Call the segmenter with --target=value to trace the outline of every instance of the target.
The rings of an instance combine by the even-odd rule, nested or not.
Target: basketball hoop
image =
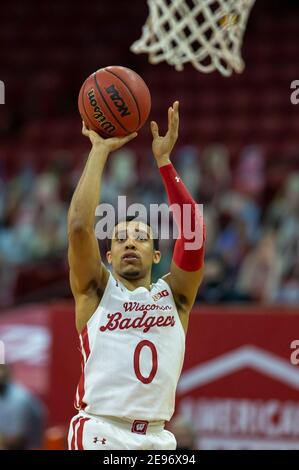
[[[134,53],[149,53],[149,62],[156,64],[162,61],[166,61],[178,71],[183,70],[185,64],[189,62],[198,70],[207,73],[217,70],[223,75],[228,76],[234,71],[239,73],[243,71],[244,65],[241,55],[242,42],[249,14],[255,0],[147,0],[149,9],[149,15],[143,28],[141,38],[130,47]]]

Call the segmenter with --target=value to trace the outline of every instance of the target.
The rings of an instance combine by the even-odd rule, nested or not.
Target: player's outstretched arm
[[[197,292],[203,276],[203,266],[204,250],[203,246],[204,238],[204,227],[202,217],[198,208],[195,202],[177,173],[170,160],[171,152],[178,138],[179,120],[179,104],[177,101],[168,110],[168,130],[165,136],[160,136],[158,126],[156,122],[151,122],[151,129],[153,137],[152,149],[166,190],[168,195],[169,203],[179,206],[180,210],[180,215],[174,213],[174,218],[179,228],[180,236],[176,241],[170,271],[163,279],[168,283],[172,290],[177,305],[179,309],[182,322],[185,329],[187,329],[189,314],[195,300]],[[188,226],[190,231],[196,235],[192,239],[187,239],[184,230]],[[187,223],[186,217],[192,218]],[[190,206],[184,212],[184,207]]]
[[[100,258],[100,253],[94,231],[95,213],[96,208],[99,203],[102,177],[105,165],[110,152],[116,150],[134,138],[137,134],[135,133],[122,138],[117,137],[105,139],[99,136],[96,132],[87,129],[83,122],[82,134],[90,139],[92,147],[82,175],[75,190],[68,213],[68,240],[69,244],[68,255],[70,270],[70,279],[72,291],[76,300],[80,294],[87,294],[91,289],[99,291],[104,290],[108,279],[108,272]]]

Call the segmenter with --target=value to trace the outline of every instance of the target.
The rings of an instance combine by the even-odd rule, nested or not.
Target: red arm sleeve
[[[177,266],[186,271],[197,271],[203,266],[204,260],[204,252],[205,226],[203,222],[203,218],[198,206],[188,191],[172,164],[171,163],[159,168],[169,200],[170,206],[175,205],[179,208],[179,214],[173,209],[174,218],[179,230],[179,236],[176,241],[173,256],[173,260]],[[186,238],[186,229],[187,225],[190,235],[194,233],[193,237]],[[191,242],[194,247],[190,248]],[[187,221],[187,216],[190,220]],[[187,248],[189,244],[189,250]]]

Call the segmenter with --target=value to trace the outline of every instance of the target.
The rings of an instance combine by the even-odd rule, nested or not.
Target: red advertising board
[[[67,426],[71,417],[75,412],[73,405],[76,387],[80,373],[80,357],[78,347],[78,337],[75,329],[74,312],[74,302],[61,302],[60,303],[38,304],[24,306],[2,312],[0,316],[0,340],[3,345],[5,362],[9,364],[12,374],[13,380],[23,385],[42,399],[48,409],[47,418],[47,426],[62,425]]]
[[[186,416],[195,426],[198,437],[198,447],[202,449],[299,449],[299,366],[292,365],[290,358],[292,351],[290,347],[293,340],[299,338],[299,320],[298,309],[274,308],[247,308],[241,307],[203,308],[192,313],[188,334],[186,354],[183,372],[179,383],[177,397],[177,412]]]
[[[49,387],[49,367],[51,354],[52,338],[49,321],[49,306],[41,304],[39,305],[28,305],[1,313],[0,318],[0,340],[2,341],[4,353],[4,362],[10,365],[11,370],[14,380],[22,384],[43,399],[46,399]]]

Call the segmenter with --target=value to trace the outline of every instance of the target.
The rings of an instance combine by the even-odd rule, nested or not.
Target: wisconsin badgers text
[[[137,317],[124,318],[123,314],[120,312],[111,313],[106,316],[108,320],[106,324],[101,326],[100,329],[101,332],[119,330],[138,329],[142,329],[144,333],[147,333],[151,328],[156,327],[171,327],[175,326],[175,320],[174,316],[150,316],[147,311],[144,311],[142,315]]]

